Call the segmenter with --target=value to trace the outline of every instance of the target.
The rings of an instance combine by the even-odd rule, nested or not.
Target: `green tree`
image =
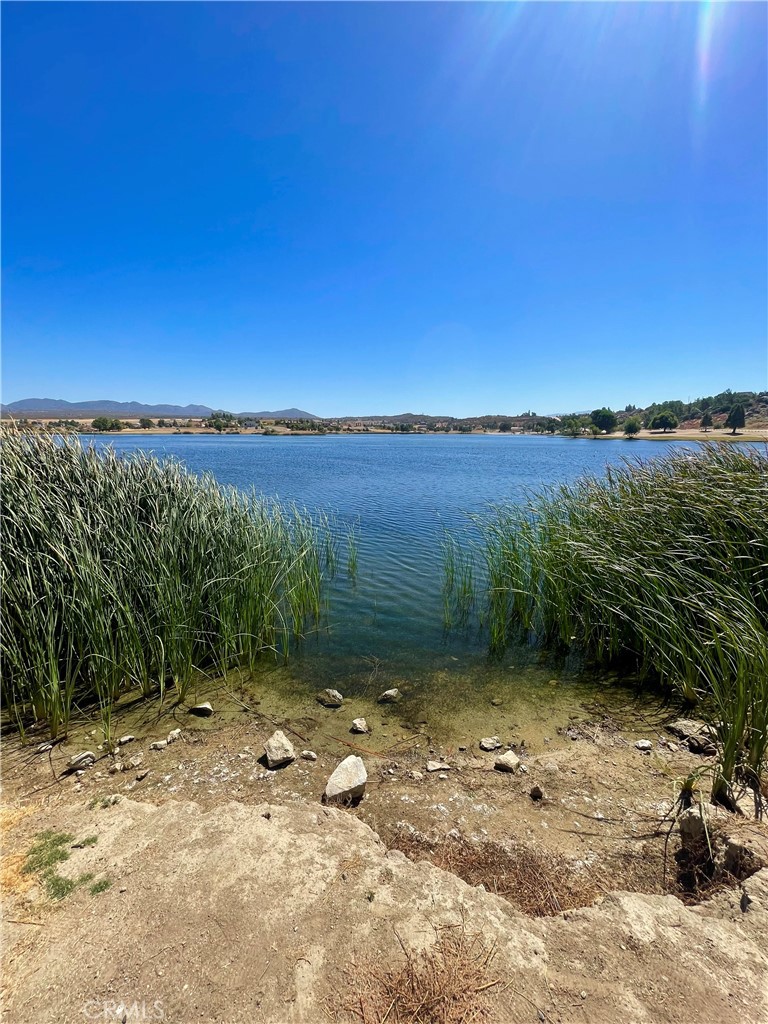
[[[145,429],[150,429],[154,427],[152,419],[144,417],[145,418],[140,418],[139,423],[140,428]]]
[[[665,410],[656,414],[651,421],[650,426],[650,430],[660,430],[666,432],[677,427],[679,421],[675,414],[669,410]]]
[[[731,429],[732,436],[736,434],[737,429],[744,428],[746,419],[745,408],[743,404],[737,403],[731,407],[730,411],[726,420],[725,426]]]
[[[594,423],[591,423],[589,427],[590,433],[592,434],[593,438],[598,436],[601,432],[601,428]]]
[[[600,431],[606,431],[606,433],[611,433],[615,431],[618,422],[616,414],[610,408],[604,407],[592,412],[590,417],[593,424],[598,427]]]
[[[96,417],[92,422],[92,428],[97,431],[118,431],[122,430],[122,424],[119,419],[109,418],[105,416]]]
[[[713,420],[712,416],[710,412],[706,411],[701,419],[700,426],[702,430],[706,432],[713,424]]]
[[[637,417],[630,417],[624,422],[623,429],[624,434],[629,438],[633,438],[640,432],[642,425],[640,419]]]

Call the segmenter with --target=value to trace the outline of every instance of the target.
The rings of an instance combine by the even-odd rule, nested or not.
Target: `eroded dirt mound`
[[[485,1019],[500,1022],[688,1023],[694,1020],[760,1024],[768,1019],[768,953],[768,871],[763,870],[732,891],[694,909],[673,897],[614,893],[592,907],[549,918],[525,918],[504,900],[427,863],[413,863],[397,851],[388,852],[371,829],[351,813],[308,804],[247,806],[233,801],[204,812],[196,803],[171,801],[159,806],[125,800],[105,806],[74,805],[27,816],[12,835],[12,843],[27,847],[39,828],[75,837],[57,870],[65,880],[87,879],[64,899],[51,904],[39,880],[33,889],[19,889],[6,913],[5,946],[7,984],[5,1018],[11,1024],[105,1020],[309,1022],[353,1020],[354,984],[371,985],[371,975],[362,964],[397,965],[406,949],[415,952],[433,945],[441,927],[459,925],[494,951]]]

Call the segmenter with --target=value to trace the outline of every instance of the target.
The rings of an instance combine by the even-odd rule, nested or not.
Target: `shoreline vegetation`
[[[319,624],[326,603],[325,582],[337,572],[341,543],[327,516],[268,501],[193,474],[175,460],[82,445],[79,437],[6,430],[3,437],[2,523],[3,702],[20,731],[44,723],[52,739],[65,736],[73,709],[98,709],[107,750],[114,742],[113,712],[126,695],[183,703],[194,680],[220,678],[236,666],[252,670],[264,652],[287,659],[291,646]],[[734,783],[748,785],[761,800],[768,756],[768,453],[711,441],[696,451],[678,450],[647,462],[629,458],[602,478],[586,476],[572,484],[550,488],[525,506],[500,506],[476,521],[482,535],[479,551],[449,535],[444,546],[444,625],[465,628],[478,614],[493,656],[515,641],[578,656],[588,665],[615,668],[661,685],[708,719],[718,755],[712,780],[713,797],[732,806]],[[346,536],[345,571],[350,580],[357,574],[357,541],[354,532]]]
[[[210,474],[198,478],[173,459],[161,461],[140,451],[127,457],[81,445],[79,439],[6,431],[3,437],[2,530],[3,705],[22,733],[28,725],[44,722],[52,739],[65,735],[73,710],[98,707],[107,748],[112,748],[112,711],[125,693],[183,701],[192,682],[201,673],[222,677],[232,666],[251,666],[267,651],[285,657],[307,628],[316,628],[324,608],[324,581],[336,571],[340,547],[327,517],[220,486]],[[357,557],[351,548],[347,562]]]
[[[13,427],[48,432],[159,434],[249,434],[278,436],[374,433],[543,435],[595,439],[622,436],[626,439],[666,440],[673,438],[704,441],[713,437],[751,441],[768,440],[768,392],[735,392],[729,391],[687,402],[671,400],[642,409],[630,404],[615,412],[605,406],[590,412],[542,416],[530,410],[518,415],[487,415],[463,418],[406,413],[401,415],[322,418],[296,410],[287,411],[296,415],[237,413],[220,410],[197,416],[130,416],[120,419],[113,409],[120,403],[104,403],[113,408],[109,414],[84,413],[82,406],[70,403],[70,419],[52,410],[30,408],[31,403],[51,400],[26,400],[2,408],[3,419]],[[158,411],[173,408],[157,406]],[[59,408],[68,403],[54,403]]]
[[[734,809],[734,785],[738,782],[753,790],[758,806],[764,800],[768,762],[768,454],[711,443],[694,452],[678,451],[648,462],[628,458],[621,467],[608,467],[605,478],[586,476],[569,485],[553,487],[532,498],[527,507],[498,506],[488,518],[477,521],[481,533],[480,550],[470,551],[449,540],[444,552],[447,617],[466,624],[471,608],[479,607],[492,652],[499,653],[521,636],[548,649],[578,652],[589,664],[624,668],[669,690],[707,719],[717,752],[712,781],[712,797]]]

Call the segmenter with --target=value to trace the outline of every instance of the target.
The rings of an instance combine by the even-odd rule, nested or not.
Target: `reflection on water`
[[[318,634],[310,637],[284,670],[299,693],[333,684],[346,693],[370,697],[375,689],[399,684],[407,693],[407,715],[412,718],[444,704],[446,717],[456,713],[458,695],[472,691],[480,701],[502,698],[510,709],[525,701],[533,708],[552,702],[556,688],[548,684],[555,675],[562,685],[583,686],[594,694],[595,680],[577,683],[577,665],[554,665],[533,649],[510,649],[502,663],[488,663],[482,638],[473,630],[445,635],[443,622],[441,546],[445,529],[462,532],[470,528],[468,515],[481,513],[496,501],[523,501],[529,492],[572,479],[583,473],[603,474],[606,465],[627,456],[659,457],[668,447],[657,442],[478,435],[368,435],[299,437],[177,435],[97,438],[95,444],[110,444],[123,453],[141,448],[181,459],[193,472],[210,472],[221,482],[334,513],[342,531],[358,526],[359,560],[355,583],[340,578],[332,584],[329,620]],[[265,675],[275,668],[265,665]]]

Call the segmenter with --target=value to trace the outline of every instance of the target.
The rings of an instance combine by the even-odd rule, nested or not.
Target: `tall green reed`
[[[336,565],[335,543],[328,519],[219,486],[211,476],[196,477],[174,461],[161,462],[142,452],[123,459],[112,450],[84,449],[76,438],[60,439],[10,430],[2,439],[2,610],[3,702],[20,724],[46,721],[52,737],[65,733],[75,704],[99,704],[105,729],[110,729],[113,705],[126,690],[163,696],[169,686],[183,700],[193,679],[202,671],[223,673],[235,665],[253,665],[265,650],[286,653],[308,626],[317,624],[323,605],[323,584]]]
[[[601,478],[588,476],[538,495],[525,507],[500,507],[480,525],[487,591],[487,619],[491,649],[501,652],[522,630],[549,647],[578,648],[592,663],[625,665],[642,677],[655,678],[701,708],[716,726],[718,753],[715,794],[726,797],[738,777],[758,788],[768,757],[768,456],[758,449],[709,444],[695,451],[679,451],[651,461],[627,460]],[[447,570],[451,579],[456,580],[455,553]]]

